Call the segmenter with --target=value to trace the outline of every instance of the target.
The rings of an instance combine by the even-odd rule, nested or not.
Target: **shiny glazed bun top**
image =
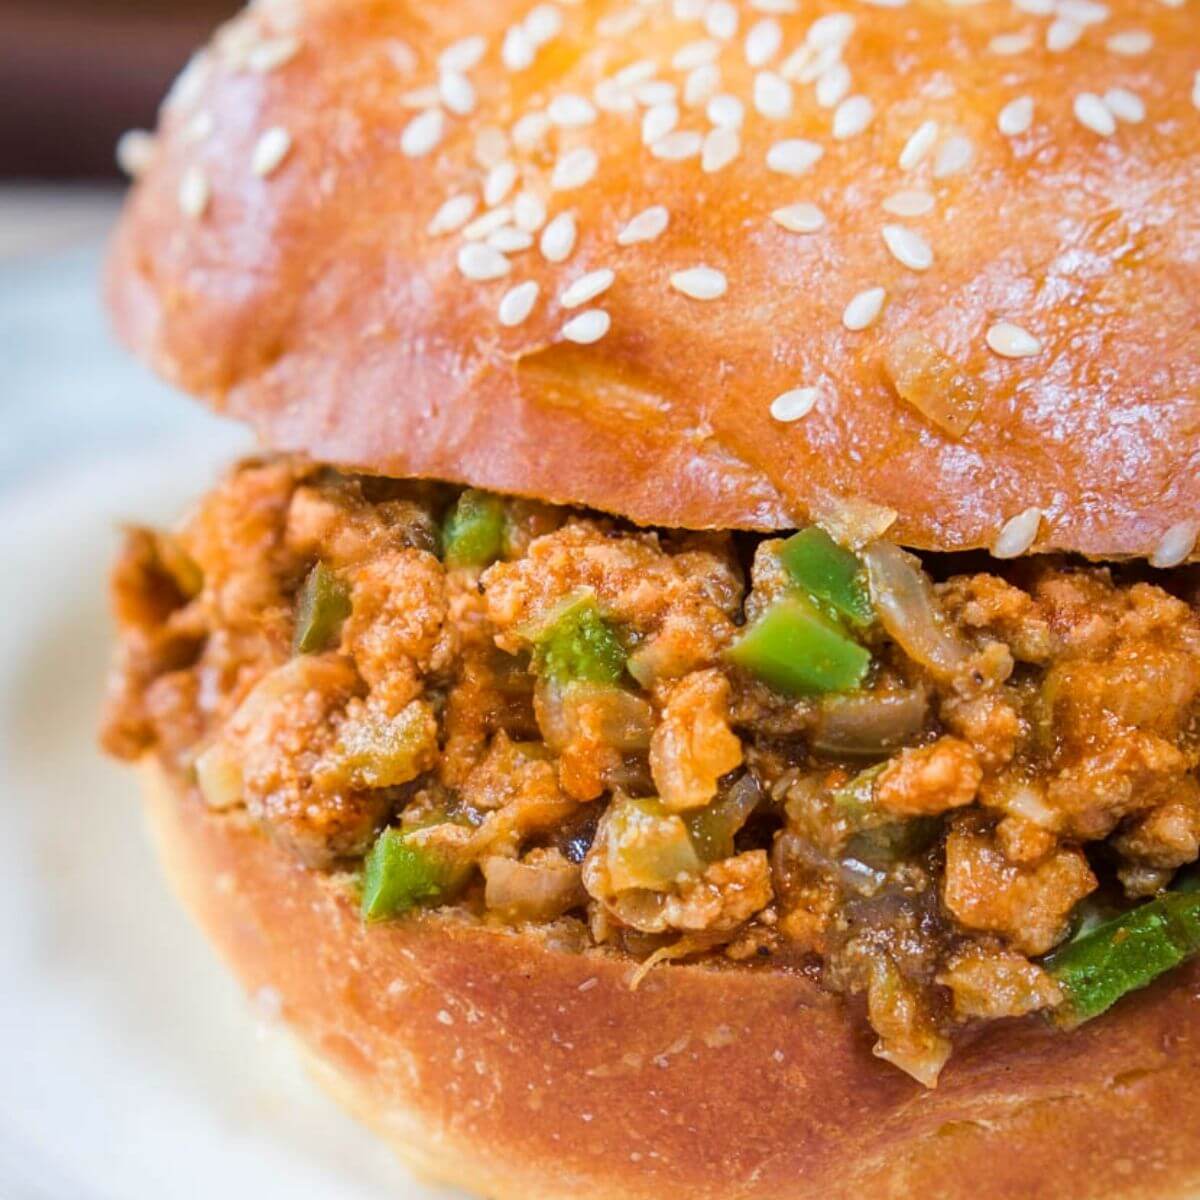
[[[108,289],[121,334],[170,379],[253,424],[269,445],[357,469],[435,477],[605,509],[649,524],[770,529],[818,519],[854,540],[880,532],[922,548],[1069,549],[1100,557],[1142,555],[1168,567],[1194,551],[1200,497],[1200,3],[1153,0],[839,0],[659,0],[534,4],[509,0],[279,0],[254,4],[195,59],[164,104],[160,135],[126,143],[126,158],[142,177],[115,241]]]

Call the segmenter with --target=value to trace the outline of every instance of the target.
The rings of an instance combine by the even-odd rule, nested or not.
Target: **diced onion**
[[[212,809],[222,811],[237,807],[242,801],[243,779],[238,759],[224,742],[217,741],[207,748],[195,761],[196,780],[205,802]]]
[[[933,344],[926,334],[917,330],[909,330],[902,334],[886,349],[884,359],[885,370],[899,396],[954,439],[962,437],[978,416],[982,401],[979,382],[957,362]]]
[[[491,856],[482,860],[481,867],[486,880],[485,901],[488,908],[516,918],[542,921],[552,919],[571,909],[582,905],[586,900],[579,867],[572,864],[534,864],[500,856]]]
[[[888,754],[901,747],[921,732],[928,714],[928,696],[923,688],[914,688],[887,692],[870,692],[826,698],[817,710],[810,741],[814,750],[826,754],[855,757],[874,757]]]
[[[959,673],[970,659],[971,651],[968,645],[947,628],[929,578],[913,558],[890,543],[876,542],[861,555],[867,568],[872,600],[884,629],[914,661],[943,677]]]

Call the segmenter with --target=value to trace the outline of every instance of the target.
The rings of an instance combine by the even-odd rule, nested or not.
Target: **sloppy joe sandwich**
[[[121,155],[138,178],[112,245],[106,291],[120,337],[164,377],[257,430],[262,454],[232,467],[176,529],[129,529],[112,576],[119,642],[103,726],[106,747],[141,764],[165,861],[182,894],[248,988],[271,987],[319,1076],[422,1172],[499,1198],[1168,1197],[1200,1187],[1200,1119],[1186,1100],[1200,1075],[1200,575],[1193,566],[1200,526],[1200,10],[1193,0],[744,0],[579,1],[259,0],[198,53],[163,104],[158,132],[127,137]]]

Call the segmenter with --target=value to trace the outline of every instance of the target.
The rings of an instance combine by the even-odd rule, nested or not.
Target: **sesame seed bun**
[[[649,1200],[682,1194],[700,1200],[838,1200],[842,1197],[959,1200],[1044,1196],[1064,1200],[1184,1197],[1200,1182],[1200,1111],[1187,1101],[1200,1079],[1200,967],[1190,966],[1072,1034],[1054,1033],[1036,1018],[1002,1024],[956,1054],[931,1093],[871,1055],[869,1031],[843,1004],[804,978],[775,969],[731,970],[663,964],[630,991],[632,964],[615,956],[563,949],[564,932],[489,929],[438,911],[366,930],[346,889],[297,863],[260,833],[228,816],[214,816],[154,766],[143,772],[149,814],[173,883],[250,992],[271,988],[320,1079],[351,1111],[375,1127],[419,1173],[500,1200]]]
[[[890,537],[928,549],[1071,550],[1098,557],[1148,556],[1166,567],[1192,554],[1200,509],[1200,206],[1200,8],[1126,0],[1025,4],[852,6],[854,21],[778,0],[736,9],[691,4],[530,6],[503,0],[310,0],[306,3],[258,3],[223,31],[175,89],[114,243],[107,290],[121,335],[171,380],[254,425],[268,445],[357,469],[446,479],[617,512],[649,524],[770,529],[816,518],[874,532],[894,517]],[[900,398],[915,336],[952,377],[933,388],[933,403]]]

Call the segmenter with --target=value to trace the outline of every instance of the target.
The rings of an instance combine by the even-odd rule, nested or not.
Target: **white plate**
[[[227,977],[168,892],[143,836],[134,780],[95,750],[96,715],[111,637],[105,607],[105,575],[119,519],[167,519],[204,488],[239,439],[215,429],[210,442],[169,443],[65,466],[0,500],[0,1196],[7,1200],[242,1200],[432,1200],[449,1196],[414,1183],[382,1147],[323,1098],[299,1069],[280,1033],[270,1028]]]

